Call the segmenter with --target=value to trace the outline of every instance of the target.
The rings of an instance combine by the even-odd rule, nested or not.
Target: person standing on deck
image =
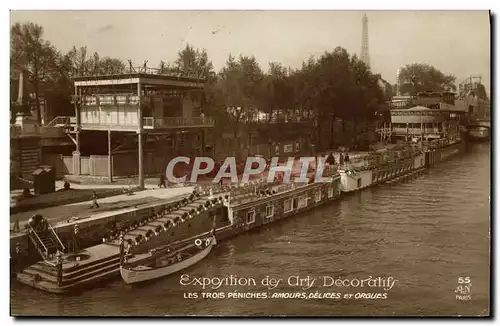
[[[18,241],[16,244],[15,251],[15,265],[14,267],[17,272],[22,272],[23,260],[23,253],[21,249],[21,245]]]
[[[333,153],[330,153],[326,162],[327,163],[330,165],[335,165],[336,161],[335,163],[335,159]]]
[[[91,204],[90,208],[99,208],[99,205],[97,201],[97,195],[95,191],[93,191],[92,199],[93,201],[92,206]]]
[[[348,153],[346,153],[344,158],[344,162],[345,162],[347,169],[349,164],[350,159]]]
[[[343,167],[344,161],[344,157],[342,153],[340,153],[339,156],[339,163],[340,167]]]

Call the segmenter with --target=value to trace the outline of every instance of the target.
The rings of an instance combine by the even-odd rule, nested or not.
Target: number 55
[[[461,284],[469,284],[470,282],[470,277],[459,277],[458,279],[458,283]]]

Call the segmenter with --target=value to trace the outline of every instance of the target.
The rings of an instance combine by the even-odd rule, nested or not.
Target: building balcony
[[[395,136],[400,137],[410,136],[409,137],[413,136],[417,136],[419,137],[423,135],[424,137],[439,138],[447,134],[447,131],[438,129],[439,128],[422,128],[424,129],[416,128],[400,128],[394,127],[391,133]]]
[[[173,130],[195,128],[205,128],[214,126],[214,119],[210,117],[203,117],[205,118],[197,117],[188,118],[178,117],[166,117],[162,118],[148,117],[143,117],[143,128],[146,130]],[[136,116],[132,116],[122,120],[115,116],[112,117],[104,117],[101,119],[94,119],[90,122],[82,118],[81,127],[82,130],[100,130],[105,131],[109,130],[114,131],[136,131],[140,128]]]

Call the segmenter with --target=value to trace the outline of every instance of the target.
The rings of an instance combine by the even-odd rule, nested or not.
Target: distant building
[[[390,106],[394,109],[407,109],[416,106],[421,106],[433,108],[438,108],[441,103],[445,103],[454,106],[455,102],[456,94],[452,92],[422,92],[415,95],[401,95],[393,97],[390,102]]]
[[[472,116],[479,118],[489,119],[491,114],[491,103],[489,99],[484,86],[481,82],[481,77],[470,77],[459,84],[458,95],[456,100],[456,104],[460,109]]]
[[[407,109],[395,109],[391,110],[392,135],[397,140],[402,140],[406,141],[415,140],[425,140],[438,139],[460,134],[460,112],[453,106],[446,103],[440,103],[438,107],[431,108],[423,106],[417,106]]]

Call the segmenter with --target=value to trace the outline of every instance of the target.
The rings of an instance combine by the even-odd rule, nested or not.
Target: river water
[[[11,311],[13,315],[110,316],[214,315],[241,316],[466,316],[487,315],[489,311],[490,247],[490,143],[473,145],[462,155],[440,164],[424,174],[406,182],[372,188],[347,196],[336,202],[316,210],[240,236],[219,244],[205,260],[183,272],[191,277],[222,277],[231,276],[255,280],[256,286],[223,285],[218,289],[205,289],[213,296],[224,292],[225,299],[201,298],[202,287],[198,285],[180,285],[180,274],[148,284],[130,287],[117,280],[78,295],[60,296],[44,293],[16,283],[11,285]],[[342,298],[304,299],[270,298],[274,292],[310,295],[339,292]],[[465,282],[469,280],[470,300],[457,300],[455,291],[459,285],[459,278]],[[268,299],[228,299],[229,293],[267,293]],[[389,290],[371,286],[370,277],[397,280]],[[294,276],[316,278],[312,287],[306,290],[294,286]],[[275,289],[269,290],[260,283],[265,277],[282,279]],[[387,299],[359,299],[360,293],[385,293]],[[323,287],[338,279],[342,280],[331,287]],[[198,298],[183,298],[197,292]],[[357,282],[365,279],[363,287]]]

